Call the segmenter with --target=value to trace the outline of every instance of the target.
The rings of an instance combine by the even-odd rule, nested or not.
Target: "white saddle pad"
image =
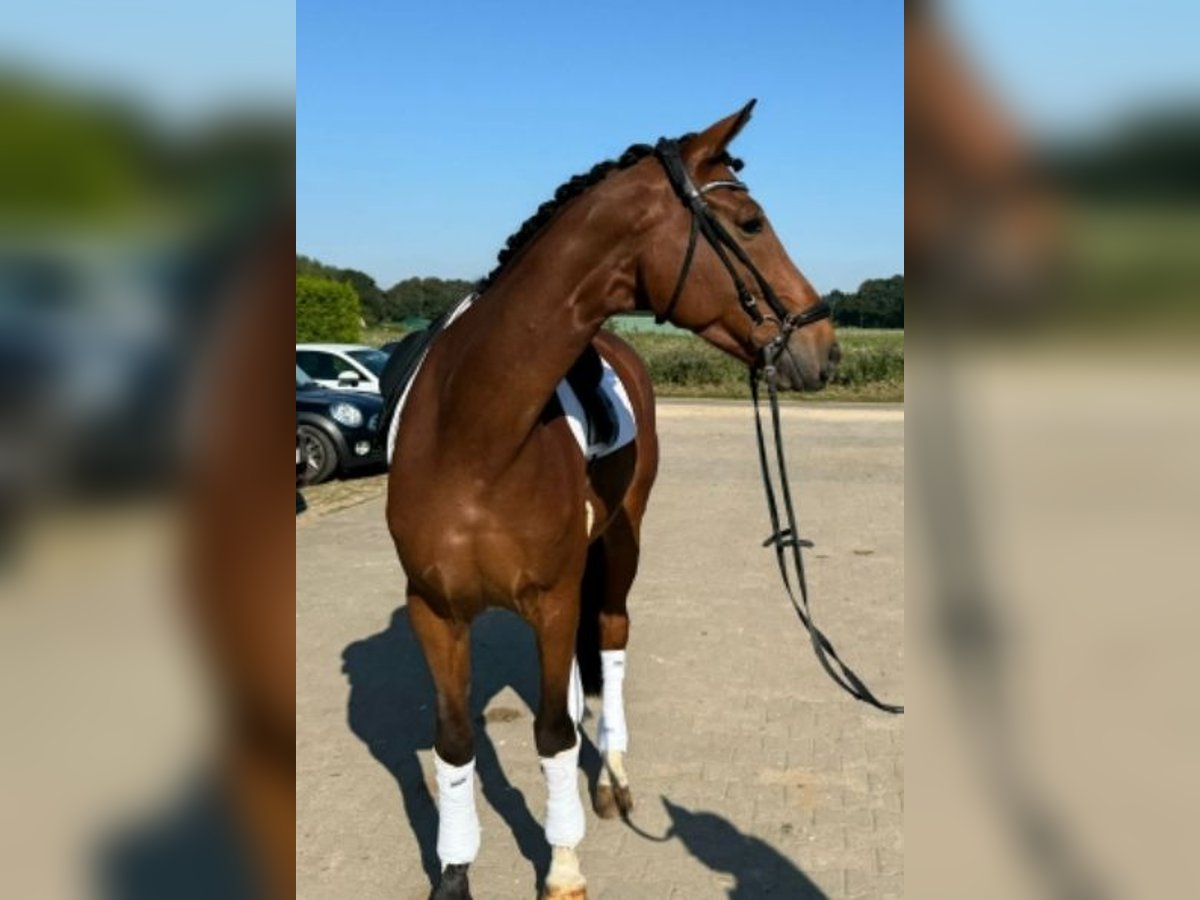
[[[584,407],[573,389],[564,378],[556,388],[556,394],[570,429],[586,459],[592,461],[613,453],[634,441],[637,431],[635,415],[624,385],[611,365],[601,357],[602,369],[600,388],[615,414],[617,425],[615,437],[608,443],[589,443],[589,428]],[[387,439],[387,459],[390,466],[392,460],[398,428],[411,386],[415,381],[424,361],[423,356],[395,407],[395,412],[389,425]],[[447,331],[454,321],[469,308],[476,296],[472,295],[461,301],[448,319],[445,327]]]

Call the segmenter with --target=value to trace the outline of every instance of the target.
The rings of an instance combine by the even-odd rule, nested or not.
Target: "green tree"
[[[474,289],[473,282],[457,279],[423,278],[413,277],[400,281],[385,292],[385,310],[387,318],[392,321],[401,321],[410,317],[433,319],[445,312]]]
[[[869,279],[863,282],[854,293],[849,294],[836,290],[830,292],[826,297],[833,311],[834,325],[870,328],[904,328],[904,284],[903,275],[896,275],[886,279]]]
[[[845,304],[850,300],[850,296],[839,290],[836,289],[829,292],[824,298],[831,308],[833,322],[837,325],[847,324],[845,321]]]
[[[369,324],[376,324],[384,320],[385,300],[383,292],[370,276],[358,270],[350,269],[341,269],[336,280],[343,281],[350,284],[354,289],[359,298],[363,317]]]
[[[861,301],[866,327],[885,328],[902,328],[904,319],[903,314],[903,277],[898,275],[887,279],[868,279],[861,284],[857,293]]]
[[[398,282],[386,291],[382,290],[371,276],[359,270],[328,265],[315,258],[296,254],[296,276],[311,276],[352,285],[359,299],[362,316],[367,324],[377,324],[383,322],[400,322],[413,317],[432,320],[452,307],[474,290],[474,282],[461,279],[444,279],[433,277],[411,277]]]
[[[354,289],[346,283],[310,275],[298,275],[296,281],[296,342],[337,342],[354,343],[360,341],[361,313],[359,299]]]
[[[296,274],[319,277],[350,284],[358,295],[363,318],[369,324],[376,324],[386,320],[386,297],[372,277],[359,270],[332,266],[323,263],[313,258],[302,255],[296,255]]]

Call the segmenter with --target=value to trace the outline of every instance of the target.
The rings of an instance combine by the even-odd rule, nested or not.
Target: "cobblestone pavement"
[[[631,599],[632,626],[626,687],[635,827],[598,819],[590,812],[580,854],[592,898],[902,897],[903,719],[878,713],[842,694],[823,674],[780,587],[771,554],[759,545],[767,530],[749,409],[746,404],[663,402],[658,411],[663,463],[644,529],[643,565]],[[298,896],[305,898],[425,898],[435,860],[436,810],[431,799],[433,714],[430,682],[402,608],[403,578],[383,522],[382,477],[356,486],[357,506],[316,504],[297,520],[297,680]],[[791,406],[784,421],[802,529],[817,545],[808,555],[815,615],[844,656],[884,699],[903,700],[903,412],[898,406]],[[537,668],[530,634],[516,617],[496,612],[477,621],[473,634],[473,679],[483,844],[470,878],[476,898],[532,898],[549,859],[540,828],[545,798],[532,737]],[[594,779],[597,755],[587,742],[582,767]]]

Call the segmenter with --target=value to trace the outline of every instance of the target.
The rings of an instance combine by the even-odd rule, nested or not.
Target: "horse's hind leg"
[[[581,872],[575,849],[585,834],[585,821],[578,781],[580,740],[570,701],[576,630],[579,616],[579,598],[574,589],[549,593],[541,598],[537,614],[533,621],[541,668],[541,691],[535,723],[535,741],[547,789],[546,838],[552,849],[552,860],[543,895],[544,900],[585,900],[586,882]]]
[[[627,511],[623,510],[604,533],[599,549],[603,553],[602,584],[597,586],[601,592],[599,615],[599,641],[602,678],[600,715],[597,735],[602,764],[594,799],[594,809],[602,819],[630,813],[633,803],[624,761],[628,740],[624,703],[624,683],[629,625],[627,601],[637,570],[639,555],[637,531]]]
[[[435,900],[470,900],[467,870],[477,855],[480,843],[480,828],[475,806],[475,756],[469,712],[470,648],[469,624],[439,617],[424,599],[410,590],[407,606],[410,622],[425,655],[436,688],[437,718],[434,753],[438,798],[439,818],[437,852],[442,868],[439,882],[432,895]]]

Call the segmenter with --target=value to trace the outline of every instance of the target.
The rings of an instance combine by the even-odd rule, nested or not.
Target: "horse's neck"
[[[489,462],[502,462],[525,443],[560,380],[613,312],[633,306],[634,275],[631,258],[623,259],[620,249],[597,240],[581,240],[579,232],[570,230],[586,222],[586,209],[573,209],[574,214],[530,248],[462,317],[460,324],[447,333],[446,364],[441,385],[442,421],[449,424],[447,437],[452,444],[466,432],[472,446],[487,446]]]

